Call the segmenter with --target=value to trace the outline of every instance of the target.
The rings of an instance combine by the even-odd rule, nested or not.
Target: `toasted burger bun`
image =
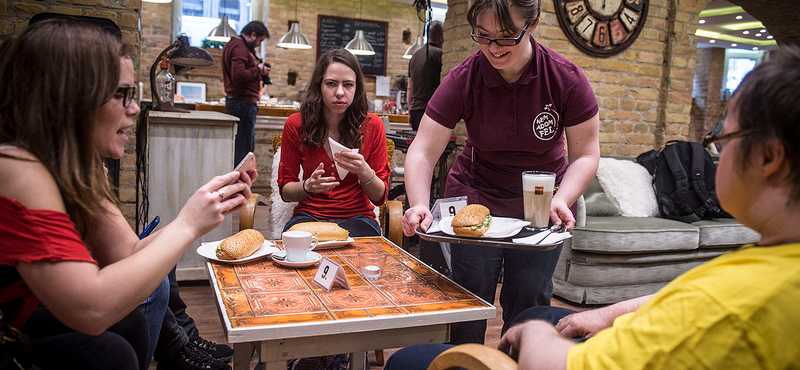
[[[306,231],[312,233],[312,235],[316,236],[319,242],[338,241],[347,240],[349,236],[349,231],[332,222],[306,222],[293,225],[288,231]]]
[[[225,260],[233,260],[247,257],[259,250],[265,240],[264,236],[259,231],[252,229],[245,229],[226,239],[217,247],[216,254],[217,258]]]
[[[454,233],[459,236],[476,237],[482,237],[484,233],[488,230],[488,226],[481,226],[489,213],[490,213],[488,208],[479,204],[472,204],[463,208],[456,214],[451,223]]]

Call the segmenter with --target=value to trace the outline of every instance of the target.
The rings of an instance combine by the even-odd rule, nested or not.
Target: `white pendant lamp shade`
[[[171,0],[143,0],[141,1],[152,3],[170,3],[173,1]]]
[[[417,50],[421,49],[424,45],[422,36],[418,36],[416,39],[415,43],[410,46],[405,52],[402,56],[402,58],[407,59],[411,59],[413,55]]]
[[[312,47],[310,43],[306,37],[300,32],[299,23],[297,22],[292,23],[289,33],[283,35],[276,46],[289,49],[311,49]]]
[[[355,36],[344,48],[355,55],[363,55],[368,56],[375,55],[375,51],[369,42],[365,39],[364,35],[363,30],[357,30]]]
[[[226,42],[230,41],[231,37],[236,36],[236,32],[229,24],[227,15],[223,14],[221,18],[221,23],[210,32],[207,39],[213,41]]]

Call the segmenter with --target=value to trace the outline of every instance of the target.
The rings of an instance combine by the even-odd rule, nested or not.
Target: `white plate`
[[[250,256],[235,260],[225,260],[217,258],[216,253],[216,248],[223,240],[203,243],[196,249],[198,254],[208,259],[229,264],[239,264],[249,262],[269,255],[280,250],[270,241],[265,241],[262,245],[260,249]]]
[[[320,254],[312,251],[308,252],[306,256],[306,261],[298,262],[292,262],[284,260],[280,260],[273,257],[281,257],[285,258],[286,254],[285,250],[280,250],[273,253],[271,257],[274,262],[285,267],[294,268],[302,268],[312,266],[319,262],[323,258]]]
[[[319,242],[317,246],[314,250],[319,250],[332,249],[342,247],[347,245],[355,241],[353,238],[349,237],[345,240],[341,241],[337,241]]]
[[[482,238],[504,238],[513,236],[519,233],[523,227],[530,225],[530,222],[518,219],[503,217],[493,217],[488,230],[484,234]],[[439,226],[444,233],[449,235],[461,237],[455,234],[451,225],[453,219],[453,215],[440,219]]]

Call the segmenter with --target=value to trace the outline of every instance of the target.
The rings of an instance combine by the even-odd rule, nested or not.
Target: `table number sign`
[[[323,288],[326,292],[330,292],[334,283],[337,283],[345,289],[350,290],[351,288],[343,267],[338,263],[324,256],[313,279],[313,283]]]
[[[459,197],[445,198],[437,199],[435,202],[431,212],[435,223],[445,217],[454,216],[460,210],[467,205],[467,196],[461,196]]]

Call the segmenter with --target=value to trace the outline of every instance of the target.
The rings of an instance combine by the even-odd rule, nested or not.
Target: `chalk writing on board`
[[[363,30],[365,37],[377,53],[373,56],[357,56],[360,64],[365,75],[385,75],[386,65],[386,44],[388,24],[387,22],[319,15],[318,37],[317,58],[330,49],[337,48],[343,48],[355,35],[356,30]]]

